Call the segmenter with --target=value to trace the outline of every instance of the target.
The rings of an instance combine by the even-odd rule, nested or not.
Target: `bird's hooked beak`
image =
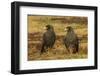
[[[65,28],[64,31],[67,31],[69,29]]]
[[[45,25],[43,28],[44,32],[46,32],[47,31],[47,27]]]
[[[48,28],[46,26],[42,28],[45,30]]]

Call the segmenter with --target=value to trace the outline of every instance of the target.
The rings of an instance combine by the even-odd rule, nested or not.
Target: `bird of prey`
[[[53,26],[51,25],[46,25],[45,27],[46,31],[43,35],[42,42],[41,54],[46,51],[47,51],[48,48],[52,48],[55,42],[56,38],[56,37]]]
[[[69,26],[65,28],[67,32],[63,40],[64,42],[64,44],[69,53],[77,53],[79,50],[79,42],[78,38],[73,29],[71,26]]]

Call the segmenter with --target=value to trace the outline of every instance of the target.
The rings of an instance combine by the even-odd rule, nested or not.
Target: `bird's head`
[[[43,28],[46,30],[53,30],[53,26],[51,25],[47,25]]]
[[[69,32],[74,30],[73,29],[71,26],[67,26],[65,29],[65,31]]]

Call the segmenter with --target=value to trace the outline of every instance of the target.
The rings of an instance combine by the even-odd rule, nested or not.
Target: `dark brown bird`
[[[73,53],[77,53],[79,50],[79,41],[77,36],[74,31],[72,27],[68,26],[67,28],[66,26],[67,34],[65,36],[63,42],[64,40],[64,44],[66,48],[68,51],[68,52]]]
[[[47,51],[48,48],[52,48],[55,42],[56,38],[56,37],[53,26],[51,25],[46,25],[45,29],[46,27],[46,31],[43,35],[42,46],[41,50],[41,54],[46,51]]]

